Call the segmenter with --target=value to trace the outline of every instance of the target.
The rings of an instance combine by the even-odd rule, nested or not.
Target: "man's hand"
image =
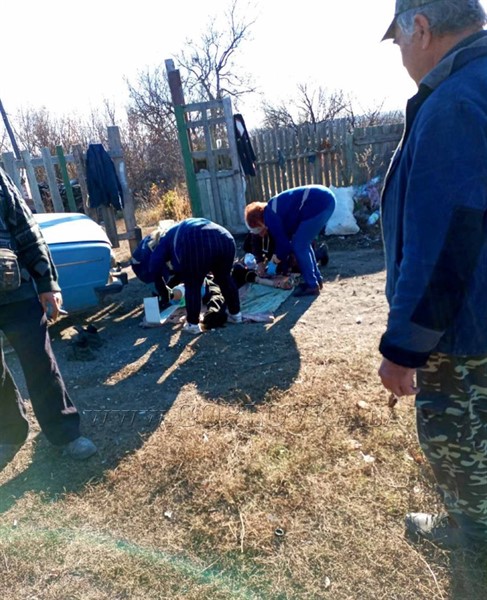
[[[416,369],[405,367],[394,363],[385,358],[384,358],[379,369],[378,373],[381,379],[383,386],[397,396],[405,396],[414,395],[419,392],[419,388],[416,387],[415,382]]]
[[[39,295],[39,299],[41,303],[45,313],[47,313],[50,320],[55,321],[57,320],[59,316],[62,303],[62,294],[59,292],[44,292]]]

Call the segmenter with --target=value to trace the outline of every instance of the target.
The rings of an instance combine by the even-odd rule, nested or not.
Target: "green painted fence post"
[[[56,151],[59,163],[60,170],[62,175],[67,197],[69,209],[73,212],[78,212],[67,170],[66,162],[62,147],[63,146],[56,146]]]
[[[188,190],[192,211],[194,217],[203,217],[200,195],[197,181],[193,166],[192,156],[187,133],[186,122],[184,116],[184,110],[183,106],[175,105],[174,107],[177,126],[184,164]]]

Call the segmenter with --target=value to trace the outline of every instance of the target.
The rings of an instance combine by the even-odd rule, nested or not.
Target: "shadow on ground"
[[[304,315],[313,302],[320,302],[320,298],[288,298],[281,307],[273,324],[251,323],[227,326],[195,338],[182,332],[180,325],[166,325],[151,330],[139,327],[143,317],[142,297],[150,295],[150,289],[132,277],[128,285],[114,301],[93,312],[69,316],[51,327],[54,350],[69,391],[82,416],[82,433],[92,438],[100,452],[86,462],[76,463],[60,456],[40,434],[31,439],[15,460],[0,476],[0,511],[4,512],[28,492],[42,493],[47,501],[55,500],[59,495],[80,490],[86,483],[100,481],[106,472],[143,445],[145,440],[159,427],[181,393],[190,388],[207,401],[218,403],[232,403],[248,409],[266,401],[270,390],[288,390],[300,372],[301,359],[292,330],[297,321]],[[361,276],[381,270],[383,265],[382,253],[370,248],[355,251],[332,251],[329,266],[322,270],[326,281]],[[74,325],[96,325],[104,345],[93,351],[94,359],[87,361],[70,361],[70,339],[74,334]],[[25,384],[14,354],[6,358],[25,397]],[[181,409],[179,401],[177,410],[190,410],[191,403]]]

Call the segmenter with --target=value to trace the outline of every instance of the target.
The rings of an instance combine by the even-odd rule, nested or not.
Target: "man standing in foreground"
[[[88,458],[97,451],[92,441],[79,435],[80,417],[67,392],[51,347],[48,331],[46,311],[51,310],[50,319],[57,320],[62,301],[56,270],[49,249],[33,216],[11,179],[0,168],[0,254],[5,254],[4,249],[12,249],[14,259],[0,267],[0,327],[18,356],[25,378],[33,409],[41,429],[51,444],[60,448],[66,456],[80,460]],[[18,389],[6,364],[0,341],[0,471],[10,462],[27,438],[28,428],[23,402]]]
[[[379,347],[383,359],[379,372],[383,385],[397,396],[416,394],[417,424],[419,441],[437,479],[447,511],[445,515],[412,513],[406,516],[406,531],[414,539],[421,538],[451,546],[487,545],[487,133],[487,48],[486,15],[478,0],[396,0],[395,16],[383,39],[393,39],[400,49],[404,66],[418,86],[418,93],[408,102],[403,138],[393,158],[385,181],[382,199],[382,217],[387,273],[386,293],[390,308],[387,326]]]

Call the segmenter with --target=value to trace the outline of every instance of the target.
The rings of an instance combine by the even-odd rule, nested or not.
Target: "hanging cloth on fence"
[[[237,147],[238,152],[243,171],[245,175],[255,176],[256,172],[255,168],[256,156],[252,146],[252,144],[246,128],[244,120],[241,114],[234,114],[234,124]]]
[[[114,163],[102,144],[90,144],[87,151],[86,158],[86,175],[89,198],[89,207],[96,208],[102,205],[111,205],[117,210],[123,209],[123,194],[122,187],[117,174]]]

